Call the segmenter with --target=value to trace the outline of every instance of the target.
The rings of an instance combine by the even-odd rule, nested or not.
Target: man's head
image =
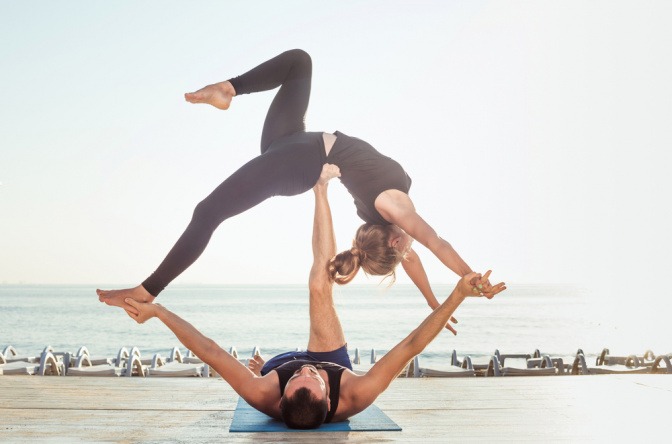
[[[306,429],[317,428],[323,423],[330,408],[330,402],[325,382],[315,367],[311,365],[304,365],[290,378],[285,387],[284,393],[280,403],[281,416],[286,425],[291,428]]]

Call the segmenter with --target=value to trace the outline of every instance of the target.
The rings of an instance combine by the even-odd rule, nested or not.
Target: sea
[[[636,319],[614,319],[604,307],[604,301],[596,301],[587,290],[571,285],[512,285],[493,299],[469,298],[455,312],[457,336],[445,329],[422,353],[419,360],[423,367],[439,366],[449,361],[452,351],[456,350],[459,357],[470,355],[475,363],[487,362],[496,349],[503,353],[533,353],[536,348],[543,353],[570,359],[580,347],[588,357],[595,357],[607,346],[614,355],[642,354],[648,348],[659,354],[672,352],[672,337],[667,326],[649,325]],[[74,351],[85,345],[93,356],[115,356],[120,347],[138,347],[144,357],[159,353],[165,356],[176,346],[185,349],[167,327],[155,318],[141,325],[129,318],[123,310],[100,303],[93,286],[76,285],[0,285],[0,350],[11,344],[20,354],[39,354],[44,347],[51,346],[57,351]],[[256,345],[266,358],[289,350],[306,349],[309,329],[308,292],[305,285],[256,285],[196,286],[177,285],[167,288],[156,301],[188,321],[226,350],[235,347],[241,357],[249,356]],[[334,300],[352,356],[358,347],[366,359],[374,348],[379,356],[388,351],[417,327],[431,311],[415,286],[383,284],[335,287]],[[440,285],[433,288],[440,301],[448,296],[453,287]]]

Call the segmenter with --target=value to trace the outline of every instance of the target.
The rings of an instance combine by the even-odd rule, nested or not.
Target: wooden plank
[[[666,436],[666,416],[672,400],[672,378],[668,375],[607,375],[599,376],[433,379],[398,379],[375,403],[403,428],[403,432],[356,432],[330,433],[327,439],[366,442],[389,440],[409,442],[443,442],[450,438],[461,441],[530,441],[551,440],[574,441],[641,440]],[[166,441],[181,442],[314,442],[325,439],[324,433],[258,434],[228,434],[238,396],[222,379],[178,378],[172,379],[0,376],[0,420],[1,440],[16,441],[52,440],[57,441],[121,441],[144,442]]]
[[[162,410],[234,410],[239,396],[222,380],[213,378],[163,378],[159,379],[143,378],[65,377],[31,377],[16,379],[22,384],[14,384],[10,387],[4,387],[4,379],[0,376],[0,391],[11,390],[12,396],[3,400],[3,408],[44,408],[44,400],[50,400],[49,405],[55,408],[69,408],[75,399],[77,408],[97,410],[128,408],[130,400],[134,401],[135,409]]]

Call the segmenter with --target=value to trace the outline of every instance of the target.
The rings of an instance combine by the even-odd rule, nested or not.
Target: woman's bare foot
[[[262,370],[264,363],[265,365],[265,360],[259,355],[255,355],[254,357],[249,359],[248,362],[248,368],[257,376],[261,376],[261,368]]]
[[[99,297],[99,301],[111,306],[117,306],[133,313],[137,314],[137,310],[125,302],[125,298],[131,298],[139,302],[153,302],[155,298],[141,285],[133,288],[118,290],[103,290],[97,289],[96,292]]]
[[[186,100],[191,103],[204,103],[209,104],[219,109],[226,110],[228,109],[233,98],[236,94],[234,87],[229,81],[225,81],[205,86],[194,93],[187,93],[184,95]]]

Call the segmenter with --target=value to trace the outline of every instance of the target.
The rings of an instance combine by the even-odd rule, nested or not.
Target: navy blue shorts
[[[292,360],[307,360],[317,362],[327,362],[337,364],[352,370],[352,365],[348,354],[347,344],[333,351],[325,352],[297,351],[283,353],[272,358],[265,363],[261,371],[261,376],[265,375],[274,369]]]

